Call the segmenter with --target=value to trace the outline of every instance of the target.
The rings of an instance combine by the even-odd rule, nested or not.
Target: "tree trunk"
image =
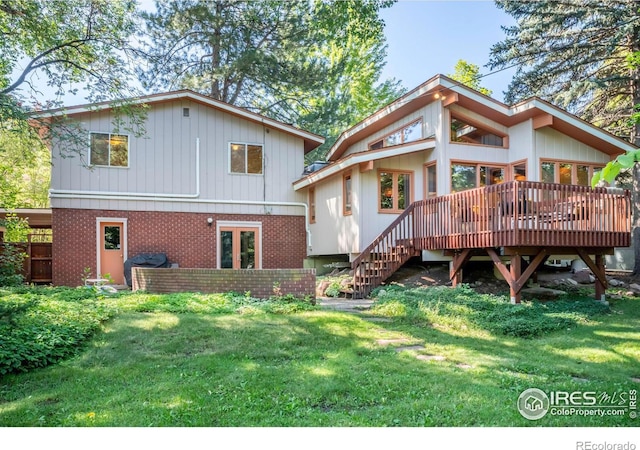
[[[631,195],[632,207],[632,238],[631,245],[633,246],[635,259],[634,264],[633,275],[640,275],[640,162],[635,162],[633,169],[633,187]],[[632,112],[636,105],[640,105],[640,67],[630,67],[630,79],[632,99]],[[640,52],[640,43],[638,38],[640,37],[640,29],[634,26],[633,35],[631,38],[631,51],[634,53]],[[631,142],[640,147],[640,122],[636,122],[632,129]]]

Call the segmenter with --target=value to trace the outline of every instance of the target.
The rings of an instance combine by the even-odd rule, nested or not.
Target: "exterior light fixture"
[[[208,219],[207,217],[207,222],[208,226],[212,226],[213,220],[212,216],[211,218],[210,216]]]

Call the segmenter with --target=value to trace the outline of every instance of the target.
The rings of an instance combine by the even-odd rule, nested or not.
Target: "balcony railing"
[[[631,214],[630,193],[621,189],[600,188],[525,181],[515,181],[461,192],[417,202],[413,214],[416,246],[428,250],[525,246],[566,247],[625,247],[630,244]]]

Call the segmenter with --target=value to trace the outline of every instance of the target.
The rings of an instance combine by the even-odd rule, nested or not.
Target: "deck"
[[[513,181],[505,183],[414,202],[351,263],[354,273],[354,291],[366,295],[411,257],[419,254],[423,250],[440,250],[452,257],[451,278],[454,285],[462,280],[462,268],[471,257],[478,254],[489,255],[510,285],[513,302],[519,302],[519,293],[530,275],[551,255],[579,255],[596,275],[596,296],[601,298],[607,285],[604,273],[603,255],[613,253],[614,247],[628,247],[631,239],[631,211],[630,192],[625,190],[522,181]],[[503,263],[509,259],[509,268]]]

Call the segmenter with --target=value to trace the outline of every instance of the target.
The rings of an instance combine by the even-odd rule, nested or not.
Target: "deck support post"
[[[491,258],[498,269],[510,286],[510,295],[512,303],[517,304],[521,303],[521,290],[526,284],[528,280],[537,269],[548,257],[548,251],[543,248],[536,254],[534,258],[530,260],[528,267],[522,272],[522,256],[517,252],[508,251],[511,255],[510,269],[507,268],[494,249],[490,248],[484,249]]]
[[[604,256],[601,254],[595,254],[595,262],[590,258],[586,251],[582,248],[576,248],[578,254],[591,270],[596,278],[595,283],[595,298],[597,301],[604,302],[606,301],[605,292],[608,285],[604,264]]]
[[[462,269],[464,265],[468,262],[471,256],[471,249],[465,249],[460,252],[455,253],[451,262],[450,263],[450,278],[453,287],[455,287],[462,282],[463,275],[462,274]]]
[[[520,293],[522,286],[517,285],[521,275],[521,265],[522,259],[520,255],[514,255],[511,257],[510,272],[511,280],[509,280],[510,290],[510,298],[512,304],[517,304],[521,303],[521,293]]]

